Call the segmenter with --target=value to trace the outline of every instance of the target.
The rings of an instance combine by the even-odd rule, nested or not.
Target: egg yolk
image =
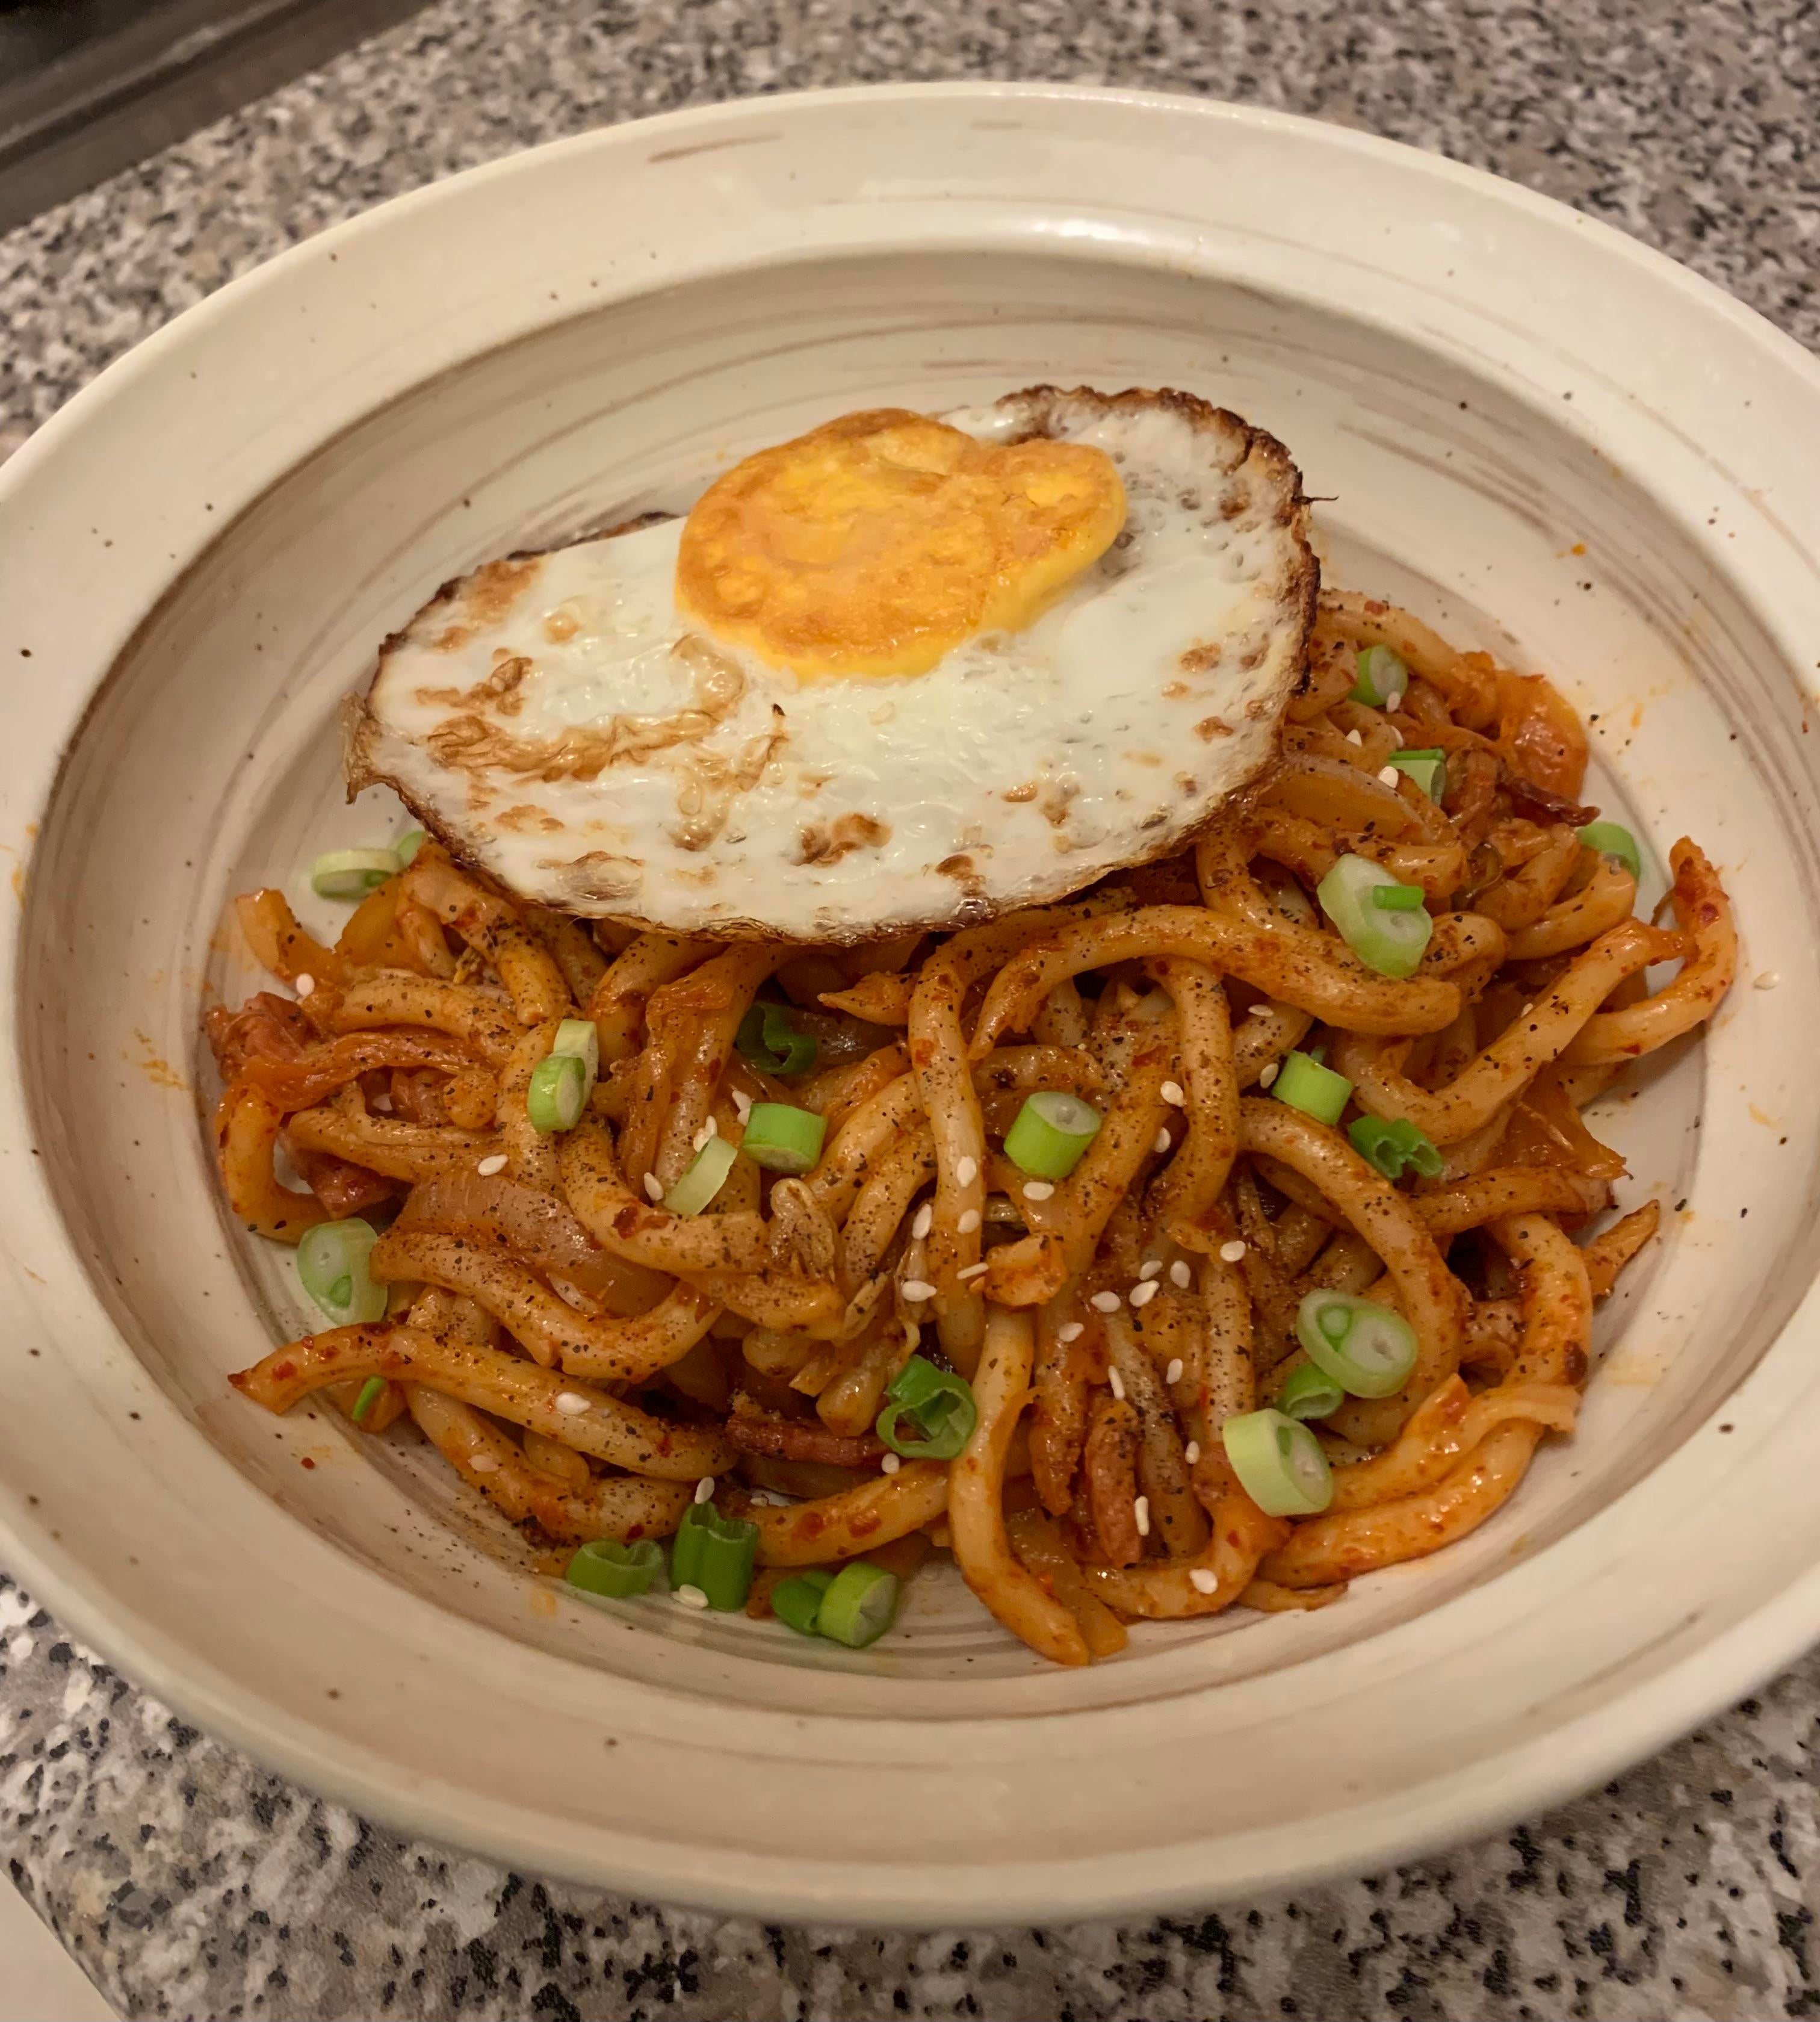
[[[929,670],[951,648],[980,631],[1014,631],[1028,624],[1107,549],[1125,523],[1125,491],[1111,458],[1096,447],[1041,438],[997,447],[910,411],[888,409],[852,414],[745,459],[714,484],[690,513],[682,534],[675,582],[678,607],[720,640],[746,647],[769,664],[802,674],[914,675]]]

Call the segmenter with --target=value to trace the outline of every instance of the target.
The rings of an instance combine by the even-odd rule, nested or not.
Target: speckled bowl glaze
[[[939,86],[764,100],[615,129],[468,174],[321,236],[209,301],[111,369],[0,473],[0,836],[20,867],[2,947],[13,1027],[0,1100],[6,1310],[0,1521],[5,1557],[70,1623],[178,1706],[301,1779],[400,1826],[619,1889],[768,1914],[910,1923],[1038,1918],[1192,1903],[1367,1866],[1489,1826],[1602,1776],[1746,1689],[1820,1630],[1820,1370],[1815,1352],[1817,762],[1807,721],[1820,641],[1820,371],[1789,341],[1692,276],[1582,217],[1453,165],[1330,128],[1202,103],[1070,89]],[[1515,1501],[1461,1547],[1366,1582],[1325,1612],[1139,1630],[1125,1658],[1081,1674],[1046,1671],[941,1580],[921,1582],[900,1630],[858,1655],[657,1603],[590,1607],[542,1580],[420,1454],[243,1403],[224,1378],[302,1320],[286,1264],[226,1224],[211,1181],[199,1009],[252,980],[224,905],[387,816],[337,806],[334,711],[383,636],[442,581],[492,554],[690,494],[727,458],[847,407],[970,403],[1036,380],[1185,386],[1272,429],[1302,464],[1330,575],[1410,600],[1451,633],[1556,673],[1595,723],[1598,797],[1663,852],[1691,830],[1723,865],[1740,912],[1746,976],[1705,1043],[1655,1060],[1608,1126],[1670,1214],[1665,1236],[1607,1312],[1581,1433],[1545,1453]]]

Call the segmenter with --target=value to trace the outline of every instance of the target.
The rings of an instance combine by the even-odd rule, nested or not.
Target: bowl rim
[[[0,1548],[34,1594],[149,1689],[283,1773],[388,1824],[531,1868],[735,1912],[925,1926],[1182,1907],[1359,1871],[1447,1845],[1573,1794],[1646,1754],[1754,1688],[1820,1636],[1820,1564],[1785,1584],[1716,1633],[1577,1716],[1512,1745],[1494,1761],[1336,1814],[1327,1845],[1312,1853],[1276,1834],[1227,1835],[1070,1861],[1024,1860],[942,1874],[914,1862],[853,1867],[811,1858],[739,1859],[746,1873],[669,1840],[599,1830],[554,1845],[540,1814],[407,1776],[323,1725],[253,1699],[210,1657],[170,1637],[151,1616],[104,1608],[86,1569],[0,1482]],[[188,309],[108,367],[0,468],[0,512],[78,437],[129,403],[154,368],[284,283],[346,250],[559,156],[613,155],[669,139],[680,154],[730,140],[756,122],[807,119],[861,104],[1023,104],[1092,122],[1106,107],[1138,108],[1165,119],[1275,134],[1335,157],[1356,156],[1576,234],[1731,330],[1738,344],[1791,373],[1820,410],[1820,360],[1713,284],[1610,226],[1487,173],[1377,137],[1284,113],[1180,95],[1074,85],[967,83],[842,87],[695,108],[584,133],[500,159],[389,201],[289,249]],[[46,805],[60,762],[108,668],[59,695],[39,749],[0,759],[0,781],[22,823]],[[0,1118],[16,1127],[27,1116],[19,1046],[18,965],[25,908],[15,907],[0,930],[9,1038]],[[74,1268],[82,1268],[39,1166],[13,1159]],[[1602,1521],[1678,1464],[1698,1433],[1592,1520]],[[1779,1340],[1820,1329],[1820,1294],[1811,1290]],[[1761,1364],[1723,1407],[1738,1413]],[[1450,1606],[1468,1606],[1506,1574]]]

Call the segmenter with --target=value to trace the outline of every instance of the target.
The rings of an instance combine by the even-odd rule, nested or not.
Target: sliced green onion
[[[758,1526],[749,1520],[724,1516],[710,1502],[691,1505],[684,1515],[673,1543],[670,1580],[673,1589],[691,1585],[707,1597],[709,1607],[721,1611],[733,1611],[743,1606],[753,1584]]]
[[[578,1121],[586,1105],[590,1084],[584,1060],[573,1053],[553,1053],[536,1064],[530,1077],[527,1104],[529,1118],[534,1129],[545,1134],[569,1130]]]
[[[1448,786],[1445,753],[1439,747],[1402,749],[1390,754],[1388,764],[1408,774],[1432,801],[1441,801]]]
[[[337,1326],[375,1322],[385,1316],[388,1296],[386,1287],[374,1283],[368,1273],[368,1259],[379,1236],[365,1220],[353,1217],[319,1225],[305,1233],[297,1247],[297,1267],[304,1290]]]
[[[1370,892],[1371,904],[1379,911],[1398,912],[1413,912],[1422,907],[1425,903],[1424,890],[1419,886],[1393,883],[1376,885]]]
[[[1445,1168],[1445,1159],[1430,1139],[1407,1119],[1388,1119],[1363,1115],[1348,1127],[1348,1136],[1355,1148],[1384,1177],[1395,1181],[1410,1167],[1423,1177],[1437,1177]]]
[[[960,1376],[941,1371],[924,1356],[913,1354],[887,1389],[885,1403],[874,1423],[877,1436],[893,1452],[909,1459],[953,1460],[963,1452],[979,1421],[977,1405],[969,1385]],[[907,1414],[917,1429],[907,1436],[899,1429],[899,1419]]]
[[[388,1388],[386,1378],[376,1375],[368,1378],[359,1393],[351,1414],[352,1422],[361,1424]]]
[[[1285,1056],[1271,1091],[1275,1097],[1329,1126],[1337,1123],[1351,1095],[1353,1082],[1307,1053],[1293,1049]]]
[[[773,1612],[797,1633],[807,1636],[815,1634],[822,1599],[836,1576],[826,1568],[812,1568],[781,1582],[772,1591],[771,1599]]]
[[[1005,1156],[1025,1174],[1043,1180],[1058,1181],[1067,1177],[1074,1170],[1103,1125],[1101,1114],[1074,1094],[1059,1091],[1041,1091],[1027,1097],[1004,1140]]]
[[[1317,887],[1316,898],[1352,951],[1368,966],[1383,974],[1402,980],[1417,969],[1432,934],[1433,922],[1422,903],[1420,887],[1404,887],[1388,870],[1364,856],[1350,853],[1340,856]],[[1373,894],[1387,888],[1416,891],[1417,903],[1408,911],[1394,910],[1406,902],[1393,900],[1389,911]]]
[[[1226,1453],[1245,1491],[1266,1514],[1278,1516],[1314,1515],[1328,1508],[1333,1487],[1327,1462],[1318,1440],[1306,1426],[1277,1410],[1266,1408],[1227,1419],[1220,1429]]]
[[[407,867],[412,863],[419,851],[429,840],[426,833],[422,828],[416,828],[407,832],[396,841],[392,847],[402,867]]]
[[[1298,1421],[1326,1418],[1340,1406],[1346,1396],[1342,1388],[1315,1363],[1305,1362],[1298,1363],[1284,1381],[1278,1396],[1277,1408],[1286,1416]]]
[[[627,1543],[612,1539],[593,1540],[581,1546],[570,1559],[564,1576],[568,1583],[591,1593],[613,1598],[629,1598],[648,1592],[662,1568],[662,1551],[655,1540],[645,1538]]]
[[[737,1160],[737,1149],[729,1141],[717,1135],[708,1139],[688,1168],[663,1199],[662,1206],[670,1213],[680,1216],[695,1216],[704,1211],[720,1191]]]
[[[796,1031],[788,1006],[768,1001],[753,1003],[742,1018],[735,1037],[735,1049],[761,1071],[775,1076],[790,1076],[801,1073],[814,1064],[819,1053],[819,1042],[812,1035]]]
[[[822,1597],[817,1623],[819,1633],[850,1648],[865,1648],[889,1629],[898,1604],[899,1582],[894,1575],[861,1560],[842,1567]]]
[[[1312,1360],[1351,1395],[1373,1399],[1392,1396],[1406,1382],[1417,1358],[1417,1338],[1407,1321],[1391,1308],[1358,1296],[1320,1288],[1305,1294],[1298,1306],[1296,1324],[1297,1336]]]
[[[582,1059],[590,1084],[599,1076],[598,1027],[592,1019],[579,1018],[561,1020],[551,1048],[551,1056],[571,1056]]]
[[[787,1104],[763,1103],[753,1104],[747,1119],[741,1148],[760,1165],[772,1171],[791,1176],[807,1173],[814,1167],[820,1156],[826,1126],[824,1116]]]
[[[352,849],[327,852],[316,859],[311,874],[312,888],[318,896],[332,899],[358,900],[398,873],[403,866],[395,849]]]
[[[1632,834],[1619,823],[1599,820],[1581,829],[1577,833],[1581,843],[1607,856],[1614,858],[1622,863],[1635,881],[1641,881],[1642,867],[1639,849]]]
[[[1400,655],[1388,646],[1379,643],[1361,649],[1357,656],[1357,678],[1348,699],[1379,708],[1395,708],[1409,686],[1410,670]]]

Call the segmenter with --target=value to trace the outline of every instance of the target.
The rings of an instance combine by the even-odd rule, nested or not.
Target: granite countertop
[[[1742,2017],[1820,2014],[1820,1659],[1807,1662],[1701,1734],[1581,1801],[1458,1853],[1285,1900],[1144,1923],[911,1936],[768,1929],[546,1885],[386,1834],[280,1781],[186,1725],[79,1646],[0,1577],[0,1837],[13,1878],[120,2010],[133,2017]],[[1811,345],[1820,343],[1820,17],[1809,0],[442,0],[411,21],[0,241],[0,456],[10,451],[108,360],[227,279],[323,226],[439,175],[592,126],[717,98],[835,82],[960,76],[1093,80],[1205,93],[1314,114],[1443,151],[1569,201],[1686,260]]]

